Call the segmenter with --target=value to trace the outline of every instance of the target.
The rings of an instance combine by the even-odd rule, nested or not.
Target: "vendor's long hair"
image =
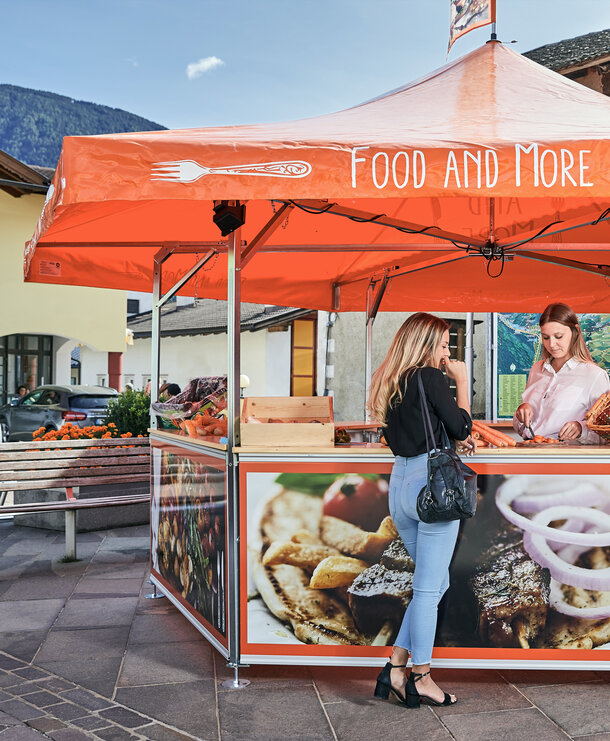
[[[574,358],[583,362],[595,363],[585,343],[581,328],[576,314],[570,307],[562,303],[554,303],[547,306],[541,315],[539,322],[540,327],[549,322],[555,322],[563,325],[567,327],[571,330],[572,336],[570,347],[570,352]],[[551,356],[543,346],[542,355],[542,361],[547,362],[551,360]]]
[[[372,377],[368,406],[372,416],[380,423],[386,423],[388,412],[392,404],[402,401],[404,388],[401,387],[403,381],[413,369],[428,366],[434,366],[434,357],[443,335],[450,327],[444,320],[428,313],[418,312],[408,317],[396,334],[385,358]]]

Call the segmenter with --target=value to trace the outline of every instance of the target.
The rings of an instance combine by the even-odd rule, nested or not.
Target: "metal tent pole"
[[[468,372],[468,395],[471,411],[472,413],[473,401],[473,389],[474,367],[474,350],[473,346],[474,340],[474,316],[472,312],[466,312],[466,319],[465,356],[465,361]]]
[[[233,689],[240,689],[250,684],[249,680],[239,679],[238,672],[240,665],[239,626],[240,625],[239,604],[239,493],[238,472],[233,447],[240,445],[240,339],[241,297],[241,229],[236,229],[229,237],[227,256],[227,311],[228,355],[227,411],[228,417],[227,471],[227,503],[228,545],[227,554],[229,582],[228,597],[228,637],[229,659],[227,665],[235,670],[235,679],[223,682],[222,686]]]
[[[364,418],[366,422],[370,422],[370,413],[368,409],[368,404],[369,394],[372,376],[372,337],[373,325],[382,299],[388,284],[389,278],[386,272],[381,280],[371,280],[367,288],[366,313],[365,354],[365,379],[364,402]],[[375,292],[375,283],[378,283],[376,294]]]
[[[372,375],[372,334],[374,319],[371,315],[371,310],[373,291],[373,284],[372,282],[367,286],[366,317],[365,346],[365,367],[364,390],[364,419],[366,423],[370,422],[370,414],[368,407],[369,392]]]
[[[486,318],[486,361],[485,368],[486,394],[485,417],[488,421],[492,421],[495,416],[495,380],[494,376],[495,354],[495,334],[494,327],[495,317],[494,313],[487,313]]]
[[[161,307],[159,302],[161,291],[162,260],[157,253],[154,259],[153,286],[152,324],[151,331],[151,389],[150,393],[151,401],[157,401],[159,385],[160,361],[160,325]],[[150,427],[156,430],[158,427],[157,417],[151,411],[150,420]]]

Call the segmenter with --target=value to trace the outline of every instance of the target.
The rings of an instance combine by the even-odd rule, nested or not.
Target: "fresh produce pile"
[[[193,379],[181,393],[164,402],[153,402],[151,406],[153,412],[165,420],[170,422],[190,437],[223,437],[227,435],[226,406],[227,380],[225,375],[215,377],[202,377]]]
[[[493,429],[487,425],[474,419],[472,425],[472,437],[476,439],[478,447],[484,446],[505,447],[512,447],[516,446],[516,441],[512,438],[504,433]]]

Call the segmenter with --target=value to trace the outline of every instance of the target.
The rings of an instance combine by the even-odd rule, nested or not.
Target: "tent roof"
[[[26,280],[151,290],[153,255],[163,243],[199,244],[220,239],[212,218],[212,201],[226,199],[247,201],[247,215],[241,238],[260,247],[243,272],[242,300],[329,309],[341,283],[341,310],[362,309],[369,276],[414,269],[407,277],[395,278],[381,308],[510,309],[543,307],[551,298],[595,303],[598,311],[607,300],[606,277],[512,255],[500,278],[488,278],[485,259],[464,249],[479,251],[490,241],[514,253],[519,249],[582,262],[604,262],[610,232],[604,211],[610,203],[610,100],[530,61],[498,43],[492,42],[413,83],[345,111],[298,121],[263,125],[66,138],[53,186],[35,236],[26,250]],[[222,244],[217,258],[200,278],[199,296],[225,298],[225,270]],[[186,272],[193,257],[175,256],[170,264],[174,277]],[[518,243],[542,233],[538,240],[519,248]],[[531,294],[522,290],[532,275]],[[447,290],[453,282],[460,291]]]

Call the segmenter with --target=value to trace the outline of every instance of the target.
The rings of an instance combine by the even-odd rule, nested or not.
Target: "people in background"
[[[181,388],[178,384],[166,382],[160,387],[159,392],[159,400],[164,401],[177,395],[181,392]]]

